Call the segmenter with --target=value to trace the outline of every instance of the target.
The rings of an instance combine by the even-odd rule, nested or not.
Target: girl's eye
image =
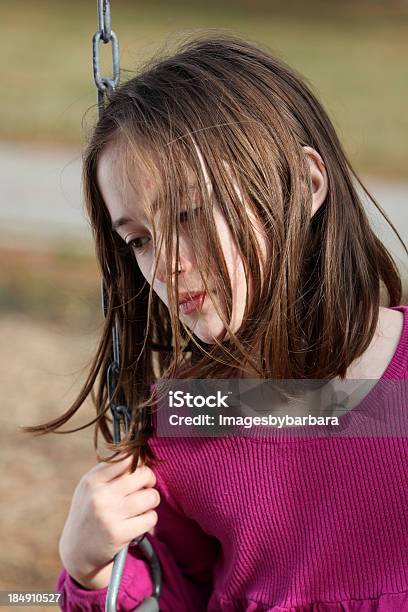
[[[146,244],[140,244],[140,240],[141,241],[144,239],[142,238],[135,238],[130,240],[125,244],[136,250],[142,250],[145,245]]]
[[[149,238],[142,238],[138,237],[128,241],[126,244],[135,250],[140,252],[144,248],[145,244],[139,242],[144,240],[143,239],[149,240]],[[180,223],[184,223],[188,220],[189,211],[181,211],[179,217]],[[193,209],[192,214],[197,216],[203,207],[202,207],[197,207]]]

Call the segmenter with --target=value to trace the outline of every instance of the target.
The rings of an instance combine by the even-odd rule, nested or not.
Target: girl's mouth
[[[201,310],[204,301],[206,296],[205,291],[203,293],[196,295],[190,300],[179,304],[179,309],[182,314],[190,314],[197,311]]]

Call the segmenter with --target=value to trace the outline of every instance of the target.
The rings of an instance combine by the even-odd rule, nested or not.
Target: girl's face
[[[153,229],[144,211],[155,199],[157,192],[157,186],[153,177],[142,165],[135,165],[131,182],[124,178],[117,165],[121,151],[111,146],[102,152],[97,171],[97,178],[100,191],[109,212],[113,229],[127,244],[131,244],[136,260],[142,274],[148,283],[152,284],[155,261],[158,256],[156,274],[153,289],[161,300],[168,306],[169,302],[166,285],[164,240],[158,255],[153,240]],[[235,334],[242,322],[245,306],[246,284],[243,264],[225,219],[218,205],[214,201],[214,212],[215,228],[218,234],[231,282],[233,303],[231,327]],[[211,300],[211,295],[206,294],[201,306],[189,312],[179,308],[180,322],[189,329],[204,342],[211,344],[224,331],[224,326]],[[184,292],[193,293],[203,291],[204,287],[199,272],[199,263],[196,259],[194,246],[187,232],[181,231],[179,235],[179,256],[178,273],[179,295]],[[266,238],[246,204],[246,209],[251,220],[263,256],[267,257],[267,243]],[[156,237],[159,244],[162,231],[160,224],[159,213],[155,219]],[[212,187],[205,169],[202,157],[197,149],[209,193]],[[192,172],[189,176],[189,188],[193,199],[196,192]],[[251,299],[251,279],[249,285],[249,299]]]

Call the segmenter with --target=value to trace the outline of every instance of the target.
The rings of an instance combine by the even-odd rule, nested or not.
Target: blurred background
[[[96,0],[0,1],[1,24],[0,53],[3,74],[0,101],[0,344],[0,364],[2,395],[0,454],[2,476],[0,484],[1,515],[0,590],[53,590],[59,569],[58,541],[77,481],[95,462],[92,427],[70,435],[51,434],[37,439],[20,432],[17,426],[43,423],[68,409],[85,378],[102,325],[99,296],[99,280],[90,232],[82,207],[80,177],[82,147],[96,117],[96,95],[92,77],[91,38],[97,28]],[[166,44],[172,47],[183,34],[204,30],[238,34],[265,45],[304,75],[325,105],[354,168],[396,226],[403,239],[408,242],[408,115],[406,107],[408,96],[408,1],[402,0],[280,2],[272,0],[250,0],[145,2],[130,0],[111,0],[112,28],[119,37],[122,81],[131,76],[140,63]],[[407,260],[394,234],[371,204],[366,207],[377,231],[395,257],[406,281],[403,304],[407,304]],[[82,426],[94,417],[93,408],[87,404],[64,430]],[[106,74],[110,74],[110,50],[101,49]]]

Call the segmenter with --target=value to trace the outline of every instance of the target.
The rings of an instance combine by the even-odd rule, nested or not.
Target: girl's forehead
[[[99,190],[112,221],[112,227],[115,228],[123,224],[121,220],[125,218],[140,218],[145,216],[144,203],[146,196],[146,187],[148,191],[152,189],[152,181],[149,177],[149,186],[145,184],[144,173],[135,167],[131,171],[124,159],[116,147],[109,146],[102,151],[99,157],[96,170],[96,180]]]
[[[97,167],[97,180],[99,189],[111,216],[118,217],[133,215],[141,220],[146,218],[152,220],[159,211],[159,204],[160,200],[159,193],[163,185],[163,178],[160,174],[158,164],[141,156],[137,151],[129,150],[129,147],[109,146],[101,152]],[[191,166],[183,163],[183,187],[192,197],[198,188],[197,178]]]

